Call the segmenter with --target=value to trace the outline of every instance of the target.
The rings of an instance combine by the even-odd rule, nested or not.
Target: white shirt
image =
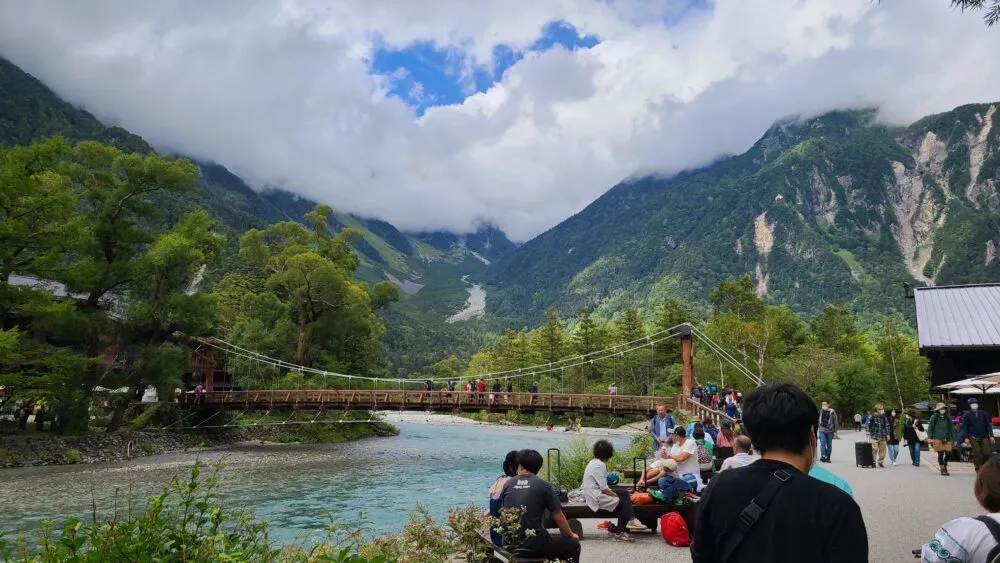
[[[969,517],[960,517],[944,524],[935,534],[931,541],[922,547],[921,558],[922,563],[974,563],[985,562],[990,551],[996,546],[997,542],[985,524]],[[1000,523],[1000,513],[993,513],[986,515]]]
[[[605,463],[595,458],[590,460],[585,469],[583,480],[581,487],[584,498],[589,509],[595,511],[600,509],[609,510],[614,510],[617,506],[619,500],[618,496],[612,497],[604,494],[602,491],[608,487],[607,478],[607,469]]]
[[[683,445],[678,445],[675,443],[671,446],[670,455],[677,455],[686,452],[691,455],[683,462],[678,461],[678,474],[690,473],[696,475],[700,475],[700,470],[698,460],[698,455],[697,444],[694,439],[686,439]]]
[[[725,459],[719,470],[719,472],[729,469],[733,469],[746,466],[760,459],[758,455],[752,455],[742,452]]]

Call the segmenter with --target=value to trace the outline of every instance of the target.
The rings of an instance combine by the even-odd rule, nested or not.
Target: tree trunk
[[[304,358],[306,350],[306,337],[308,324],[307,324],[305,315],[302,315],[298,329],[298,337],[295,356],[295,363],[299,365],[305,365]]]

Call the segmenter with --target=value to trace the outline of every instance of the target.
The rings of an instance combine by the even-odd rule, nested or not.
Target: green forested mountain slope
[[[406,294],[401,302],[382,314],[386,316],[386,352],[391,370],[401,372],[423,368],[447,353],[470,354],[484,343],[481,337],[470,336],[469,324],[479,327],[479,321],[449,326],[444,319],[462,308],[468,295],[462,275],[480,279],[487,266],[473,253],[495,260],[514,248],[500,230],[485,228],[474,234],[462,237],[448,233],[438,233],[438,246],[425,241],[428,237],[403,233],[387,222],[361,218],[343,213],[333,213],[329,222],[332,230],[354,227],[364,231],[364,237],[352,243],[362,259],[356,277],[371,284],[388,278],[400,283]],[[208,286],[225,271],[239,270],[242,266],[236,252],[239,235],[251,228],[263,229],[270,224],[286,220],[301,221],[304,215],[315,207],[316,202],[282,190],[256,191],[223,166],[209,162],[195,161],[200,171],[199,193],[181,196],[166,194],[155,196],[164,219],[170,223],[195,208],[205,208],[227,233],[228,249],[215,272],[207,272],[205,282]],[[153,150],[143,138],[119,127],[107,127],[89,113],[63,101],[41,82],[0,56],[0,146],[24,145],[42,137],[60,135],[72,141],[95,140],[128,151],[146,153]]]
[[[997,192],[1000,169],[1000,115],[995,104],[975,104],[923,119],[904,129],[880,124],[873,109],[832,112],[810,120],[786,120],[775,124],[748,152],[669,178],[647,177],[622,182],[576,215],[528,243],[489,270],[488,310],[493,314],[536,322],[550,304],[567,313],[586,305],[607,316],[631,303],[654,305],[668,296],[703,304],[710,291],[723,279],[749,273],[759,294],[772,303],[784,303],[803,313],[815,313],[826,303],[842,300],[861,310],[910,310],[902,298],[902,282],[946,284],[1000,280],[1000,266],[994,256],[1000,236],[1000,197]]]

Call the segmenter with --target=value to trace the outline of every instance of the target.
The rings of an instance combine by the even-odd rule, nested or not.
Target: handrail
[[[520,410],[587,411],[628,414],[649,414],[659,405],[676,403],[678,396],[666,397],[623,395],[543,393],[437,390],[433,391],[336,389],[266,390],[255,389],[235,391],[209,391],[198,394],[188,393],[181,396],[181,403],[198,405],[239,406],[246,408],[259,408],[264,405],[274,408],[277,404],[283,408],[338,407],[365,410],[407,408],[428,409],[501,410],[516,409]]]
[[[705,415],[710,416],[714,420],[717,425],[724,419],[728,420],[733,423],[735,423],[736,419],[728,415],[724,412],[710,408],[687,396],[685,403],[695,407],[694,410],[702,411],[704,414],[698,417],[698,420],[703,420]]]

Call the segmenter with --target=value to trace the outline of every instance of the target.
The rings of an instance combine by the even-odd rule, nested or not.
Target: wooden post
[[[694,366],[693,365],[693,339],[690,325],[684,325],[681,329],[681,345],[682,367],[682,386],[683,400],[691,396],[693,385]]]

